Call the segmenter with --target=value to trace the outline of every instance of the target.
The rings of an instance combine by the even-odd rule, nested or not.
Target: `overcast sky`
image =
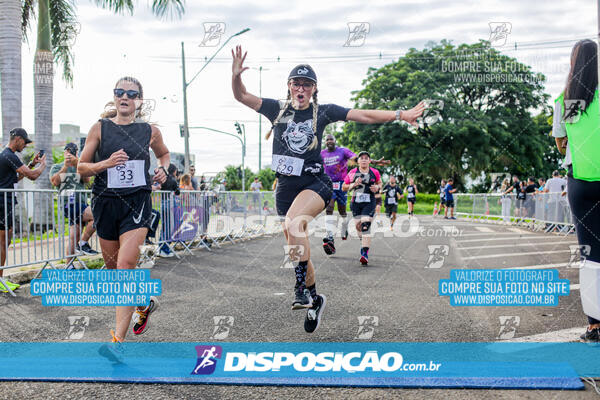
[[[185,15],[180,19],[157,20],[149,12],[145,1],[141,1],[134,16],[117,16],[95,7],[91,1],[79,0],[77,8],[81,30],[74,47],[75,61],[73,89],[65,85],[58,69],[54,85],[54,132],[61,123],[78,124],[85,133],[98,117],[106,102],[112,99],[112,89],[119,76],[130,75],[137,77],[143,85],[145,97],[156,102],[150,119],[160,125],[168,147],[173,151],[184,151],[183,139],[179,137],[178,125],[183,119],[182,103],[181,42],[185,42],[188,81],[202,66],[204,58],[212,55],[218,47],[199,46],[204,38],[204,23],[217,22],[226,24],[221,43],[232,34],[248,27],[250,31],[232,40],[194,81],[188,90],[189,126],[205,126],[234,133],[235,120],[245,123],[248,142],[246,164],[255,171],[258,166],[258,114],[235,101],[231,91],[231,48],[238,43],[249,53],[245,65],[253,68],[242,74],[247,90],[259,95],[259,66],[263,66],[262,93],[264,97],[281,98],[286,94],[286,78],[292,67],[302,62],[310,63],[316,71],[319,81],[319,101],[351,107],[351,91],[359,89],[369,67],[379,67],[392,61],[412,47],[421,48],[429,41],[452,40],[454,44],[471,43],[490,38],[490,22],[508,22],[511,29],[506,44],[499,49],[547,76],[546,92],[554,97],[562,89],[568,69],[568,58],[572,44],[579,39],[593,36],[597,26],[595,3],[590,1],[551,0],[542,2],[512,1],[394,1],[372,0],[316,1],[310,0],[294,2],[268,1],[261,2],[229,1],[226,5],[194,0],[187,0]],[[192,131],[190,145],[199,172],[213,173],[222,170],[226,164],[241,164],[241,149],[237,139],[201,131]],[[31,133],[34,125],[32,68],[36,34],[32,31],[30,45],[23,46],[23,125]],[[369,31],[364,40],[353,41],[345,47],[349,34],[348,23],[368,22]],[[263,167],[271,162],[271,143],[263,140]],[[269,125],[263,117],[263,136]],[[381,61],[369,56],[382,53]]]

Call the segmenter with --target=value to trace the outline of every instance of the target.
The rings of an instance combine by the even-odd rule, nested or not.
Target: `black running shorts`
[[[397,213],[398,208],[398,204],[396,203],[392,204],[386,204],[385,207],[386,212],[389,218],[392,214],[393,213]]]
[[[150,192],[144,191],[139,191],[132,194],[120,197],[94,196],[92,200],[92,210],[94,221],[98,236],[102,239],[116,241],[123,233],[140,228],[149,228],[152,218],[152,205]]]
[[[374,199],[369,202],[356,202],[352,201],[350,207],[354,218],[355,217],[364,216],[368,216],[373,217],[375,213],[376,203]]]
[[[279,175],[275,194],[276,198],[276,205],[278,216],[285,216],[297,195],[304,190],[311,190],[318,194],[324,200],[324,209],[331,199],[333,194],[333,189],[331,179],[325,174],[319,175],[309,175],[293,176]]]

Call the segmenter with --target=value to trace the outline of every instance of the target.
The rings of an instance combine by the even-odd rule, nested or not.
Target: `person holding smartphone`
[[[41,150],[28,165],[24,165],[20,159],[15,153],[22,152],[28,144],[33,143],[28,137],[28,135],[24,128],[14,128],[10,133],[10,137],[8,145],[0,153],[0,189],[14,189],[20,180],[26,177],[32,180],[36,180],[42,173],[46,166],[46,157]],[[14,192],[6,191],[0,191],[0,267],[4,266],[6,260],[8,248],[12,239],[13,209],[17,202]],[[7,292],[9,288],[12,290],[17,289],[20,285],[2,279],[4,270],[0,269],[0,292]]]

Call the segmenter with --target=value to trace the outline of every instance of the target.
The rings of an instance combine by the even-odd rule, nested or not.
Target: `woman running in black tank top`
[[[91,127],[78,166],[78,172],[82,177],[95,176],[93,192],[92,208],[105,264],[108,269],[132,269],[136,267],[140,251],[140,247],[144,242],[151,217],[151,180],[148,170],[150,166],[149,147],[153,150],[158,160],[158,168],[154,170],[154,181],[162,183],[167,179],[164,167],[170,164],[170,156],[159,129],[155,126],[141,121],[141,101],[143,97],[142,85],[134,78],[124,77],[117,82],[114,91],[114,103],[109,103],[111,109],[103,114],[103,118]],[[116,306],[116,333],[111,330],[112,340],[115,345],[108,348],[113,355],[118,354],[119,349],[118,344],[124,340],[134,311],[134,306]],[[133,328],[134,334],[141,334],[146,330],[149,315],[156,309],[158,303],[153,296],[149,305],[138,306],[136,313],[136,322]]]

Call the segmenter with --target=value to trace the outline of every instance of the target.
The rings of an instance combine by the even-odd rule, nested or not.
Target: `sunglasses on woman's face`
[[[302,88],[305,90],[310,90],[314,85],[314,83],[305,82],[303,83],[293,81],[292,83],[292,87],[295,89],[299,89]]]
[[[129,99],[136,99],[139,95],[139,91],[135,90],[127,90],[119,88],[115,88],[113,91],[115,96],[118,98],[122,98],[125,93]]]

